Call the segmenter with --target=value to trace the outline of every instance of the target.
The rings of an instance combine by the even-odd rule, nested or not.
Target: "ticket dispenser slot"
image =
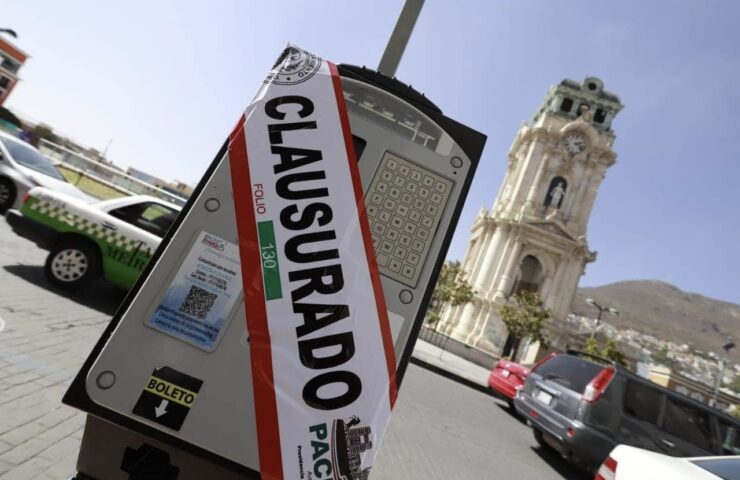
[[[239,287],[238,240],[227,151],[225,143],[143,274],[124,301],[65,396],[64,402],[95,416],[84,439],[82,452],[91,452],[95,443],[108,442],[107,451],[120,450],[121,460],[107,464],[80,457],[79,465],[92,469],[83,473],[95,478],[129,478],[120,467],[125,451],[130,459],[146,440],[171,457],[170,476],[176,466],[179,479],[202,478],[212,472],[199,463],[182,460],[187,453],[248,478],[259,478],[256,424],[243,296]],[[378,267],[389,316],[400,382],[411,354],[429,300],[485,142],[485,136],[445,116],[433,103],[407,85],[369,69],[339,64],[339,69]],[[168,314],[174,308],[195,318],[218,311],[219,319],[207,328],[184,330],[167,323]],[[223,295],[208,294],[184,283],[176,293],[170,288],[195,268],[209,281],[219,285]]]

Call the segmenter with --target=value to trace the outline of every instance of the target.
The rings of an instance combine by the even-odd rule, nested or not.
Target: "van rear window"
[[[569,355],[557,355],[548,361],[542,364],[536,369],[536,373],[545,379],[552,381],[576,392],[583,393],[584,389],[604,367],[577,357]]]

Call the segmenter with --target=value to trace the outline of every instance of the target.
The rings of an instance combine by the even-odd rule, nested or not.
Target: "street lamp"
[[[602,314],[605,312],[609,313],[615,316],[619,314],[618,310],[614,308],[605,306],[598,303],[591,298],[585,298],[585,302],[593,306],[598,309],[598,314],[592,331],[589,339],[593,339],[598,328],[600,324]]]
[[[730,341],[721,347],[724,351],[724,355],[721,357],[719,371],[718,375],[716,379],[712,397],[709,404],[712,408],[715,406],[718,398],[719,392],[724,374],[725,367],[727,362],[727,358],[730,350],[736,347],[736,343]]]
[[[17,34],[14,30],[6,28],[0,28],[0,33],[4,33],[9,35],[13,37],[13,38],[17,38]]]

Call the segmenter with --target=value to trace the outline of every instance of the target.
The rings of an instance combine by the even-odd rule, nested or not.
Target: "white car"
[[[597,472],[595,480],[640,480],[644,479],[655,480],[667,479],[672,480],[740,480],[740,456],[722,456],[683,458],[673,457],[634,447],[619,444],[609,455]]]
[[[124,289],[130,289],[180,212],[180,207],[150,196],[133,196],[114,199],[89,204],[70,196],[41,187],[34,187],[24,198],[19,209],[10,209],[6,215],[6,220],[16,233],[34,242],[39,246],[50,251],[45,266],[45,272],[51,283],[64,288],[80,290],[101,277]]]
[[[0,131],[0,214],[11,208],[18,208],[23,197],[32,187],[41,186],[71,196],[89,203],[93,199],[85,194],[73,185],[67,182],[51,161],[32,146],[9,134]]]

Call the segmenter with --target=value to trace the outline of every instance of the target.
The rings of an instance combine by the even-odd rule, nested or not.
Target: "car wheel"
[[[6,178],[0,178],[0,213],[5,213],[8,209],[12,207],[16,197],[16,189],[14,183],[10,180]]]
[[[51,250],[45,264],[45,273],[47,277],[53,284],[66,289],[78,289],[86,287],[101,276],[101,264],[100,255],[96,247],[87,242],[75,239],[59,241]]]
[[[546,450],[553,450],[551,446],[545,441],[543,432],[542,431],[535,428],[533,430],[534,437],[539,447]]]

